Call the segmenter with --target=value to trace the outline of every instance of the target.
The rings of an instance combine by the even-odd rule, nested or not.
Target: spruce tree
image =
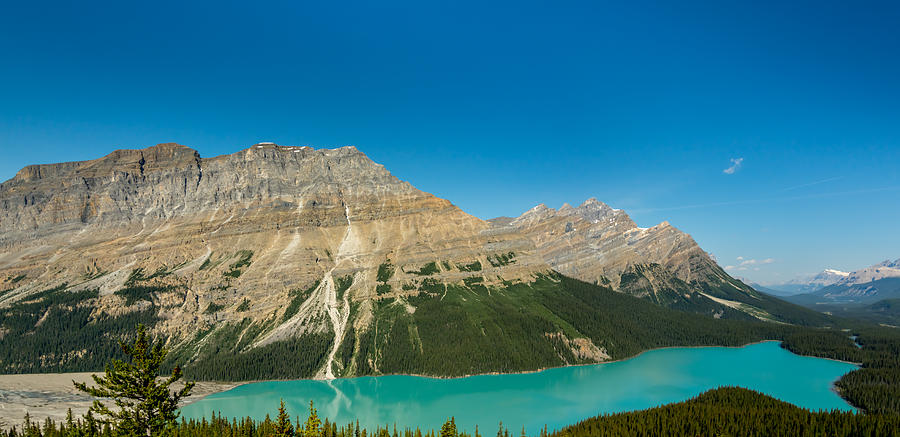
[[[445,422],[441,428],[441,432],[440,437],[457,437],[457,429],[455,423],[455,418],[451,417],[447,422]]]
[[[303,437],[322,437],[321,422],[314,407],[312,399],[310,400],[309,415],[304,425],[303,433]]]
[[[70,430],[70,432],[75,429],[75,425],[72,411],[71,407],[67,409],[66,422],[66,428]]]
[[[163,346],[162,342],[156,342],[149,338],[143,325],[137,325],[137,337],[132,344],[120,341],[121,350],[131,359],[128,361],[114,360],[106,366],[105,376],[92,375],[96,387],[90,387],[83,383],[74,382],[75,388],[94,397],[113,399],[116,409],[112,409],[96,399],[88,411],[102,416],[99,422],[115,427],[119,433],[129,435],[158,435],[169,425],[174,425],[178,415],[177,409],[180,399],[190,395],[194,382],[187,382],[182,389],[173,392],[169,389],[171,385],[182,378],[182,370],[176,366],[169,377],[162,381],[157,381],[157,376],[168,352]],[[89,423],[94,418],[88,418]]]
[[[286,411],[284,403],[282,398],[280,405],[277,420],[274,426],[274,437],[292,437],[294,434],[294,430],[289,416]]]

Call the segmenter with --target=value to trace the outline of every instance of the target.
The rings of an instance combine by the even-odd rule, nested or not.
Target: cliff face
[[[688,234],[682,232],[665,222],[650,228],[639,228],[624,211],[615,209],[592,198],[575,208],[566,204],[558,210],[539,205],[511,221],[509,225],[530,237],[535,243],[543,258],[558,272],[590,282],[611,283],[615,286],[619,285],[622,273],[634,264],[659,264],[683,281],[688,282],[706,279],[715,264]]]
[[[261,144],[231,155],[202,159],[196,151],[176,144],[163,144],[142,150],[122,150],[93,161],[25,167],[15,178],[0,185],[0,268],[15,276],[23,274],[38,287],[90,271],[116,272],[126,265],[141,266],[147,271],[244,250],[254,251],[253,264],[240,278],[245,282],[263,276],[285,287],[320,277],[322,272],[335,267],[340,256],[348,270],[378,266],[384,260],[405,264],[443,260],[475,261],[482,252],[531,250],[530,243],[516,234],[493,231],[487,223],[463,212],[447,201],[418,190],[395,177],[353,147],[329,150]],[[278,273],[290,269],[292,276],[279,279]],[[535,260],[525,258],[516,268]]]
[[[663,305],[691,308],[718,315],[724,308],[741,308],[740,300],[757,295],[753,290],[726,274],[690,236],[665,222],[649,228],[639,228],[624,211],[612,208],[592,197],[576,208],[566,204],[557,210],[540,204],[515,219],[491,220],[498,229],[513,229],[528,237],[534,242],[541,257],[556,271],[584,281],[610,286],[617,290],[650,300]]]
[[[25,299],[31,293],[65,283],[70,290],[98,289],[97,313],[121,314],[151,303],[158,306],[162,320],[155,330],[184,342],[199,329],[250,319],[270,324],[257,341],[261,345],[314,332],[331,332],[339,341],[348,330],[365,329],[370,320],[372,302],[414,293],[423,280],[452,284],[474,276],[487,285],[532,279],[535,273],[548,271],[547,265],[533,253],[533,243],[514,232],[499,231],[451,204],[401,181],[353,147],[328,150],[260,144],[230,155],[202,159],[195,150],[175,144],[163,144],[141,150],[122,150],[92,161],[26,167],[0,189],[0,306]],[[139,287],[157,287],[152,295],[129,303],[122,291]],[[515,263],[491,265],[489,256],[515,253]],[[300,306],[289,309],[299,290],[310,290]],[[484,266],[476,271],[457,267],[477,264]]]

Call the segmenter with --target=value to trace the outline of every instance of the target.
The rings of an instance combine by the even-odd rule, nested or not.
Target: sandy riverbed
[[[22,423],[26,412],[30,414],[33,421],[42,421],[49,417],[54,420],[64,420],[70,407],[74,416],[78,417],[86,413],[93,401],[91,397],[77,391],[71,381],[84,382],[92,381],[89,373],[63,373],[61,374],[42,374],[0,375],[0,424],[5,424],[5,427],[18,426]],[[185,399],[184,404],[194,402],[210,394],[230,389],[239,384],[231,383],[197,382],[191,396]]]

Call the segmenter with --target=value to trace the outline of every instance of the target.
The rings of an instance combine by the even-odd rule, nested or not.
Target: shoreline
[[[644,354],[651,352],[673,349],[723,348],[736,349],[771,342],[784,343],[780,340],[761,340],[735,346],[709,345],[689,346],[668,346],[644,350],[634,355],[618,359],[592,363],[570,364],[527,370],[504,372],[488,372],[451,376],[445,376],[411,373],[388,373],[376,375],[362,375],[336,378],[332,380],[391,376],[407,376],[443,380],[449,380],[479,376],[528,374],[537,373],[549,370],[576,367],[602,365],[622,362],[637,358]],[[294,378],[290,379],[269,379],[232,382],[237,386],[255,383],[266,382],[295,381],[305,380],[316,381],[330,381],[326,379],[314,378]],[[859,367],[863,363],[856,363],[830,358],[798,354],[783,348],[787,352],[799,356],[839,362]],[[227,383],[227,381],[206,381],[217,383]]]
[[[104,372],[90,372],[17,374],[0,375],[0,422],[6,422],[7,426],[17,425],[21,423],[27,411],[34,420],[43,420],[48,417],[56,421],[64,420],[69,408],[77,416],[84,414],[93,402],[92,398],[75,390],[71,380],[84,381],[91,381],[90,375]],[[709,345],[691,346],[670,346],[648,349],[628,357],[594,363],[573,364],[510,372],[489,372],[452,376],[439,376],[410,373],[394,373],[378,375],[366,375],[337,378],[331,380],[311,378],[274,379],[239,381],[194,381],[196,385],[193,395],[185,399],[180,408],[200,401],[211,395],[226,392],[243,385],[266,382],[299,381],[332,381],[338,379],[373,378],[387,376],[403,376],[441,380],[449,380],[479,376],[504,375],[519,375],[540,373],[548,370],[619,363],[637,358],[647,353],[672,349],[725,348],[737,349],[765,343],[784,343],[779,340],[761,340],[740,345],[730,346]],[[796,356],[828,360],[859,367],[862,363],[854,363],[836,359],[797,354],[787,349],[781,348]],[[831,389],[840,397],[837,387],[834,380],[831,384]]]
[[[363,375],[343,377],[337,377],[333,379],[317,378],[268,379],[240,381],[231,381],[236,387],[248,384],[268,382],[301,381],[331,381],[345,379],[367,378],[391,376],[406,376],[442,380],[450,380],[481,376],[514,375],[540,373],[548,370],[609,364],[627,361],[649,352],[670,349],[718,348],[740,348],[768,342],[780,342],[780,340],[761,340],[738,346],[718,346],[714,345],[694,346],[669,346],[644,350],[632,356],[613,360],[592,363],[570,364],[526,370],[503,372],[497,371],[450,376],[446,376],[412,373],[389,373],[374,375]],[[230,381],[209,380],[205,382],[226,384]]]

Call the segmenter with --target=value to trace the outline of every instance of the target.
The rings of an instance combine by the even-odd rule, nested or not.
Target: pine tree
[[[86,435],[92,436],[96,435],[99,431],[98,424],[97,420],[94,418],[92,411],[89,410],[84,417],[84,428]]]
[[[321,422],[314,407],[312,399],[310,400],[309,415],[305,423],[303,431],[303,437],[322,437]]]
[[[177,408],[180,400],[190,395],[194,382],[185,383],[184,387],[174,392],[170,391],[170,386],[182,378],[182,370],[176,366],[169,377],[161,382],[157,381],[159,370],[165,359],[167,351],[161,342],[155,342],[149,338],[143,325],[138,325],[136,338],[133,344],[120,342],[121,350],[130,358],[130,362],[115,360],[106,366],[105,376],[91,375],[97,387],[89,387],[84,383],[73,382],[76,389],[95,397],[112,399],[117,408],[113,410],[100,401],[96,399],[88,411],[105,417],[101,419],[102,423],[113,426],[122,434],[151,436],[160,434],[169,424],[174,424],[178,416]]]
[[[448,421],[444,423],[441,429],[440,437],[457,437],[457,430],[454,417],[451,417]]]
[[[66,428],[71,431],[74,430],[75,426],[72,412],[71,408],[67,408],[66,423]]]
[[[280,403],[279,412],[274,428],[274,437],[292,437],[294,434],[294,430],[289,416],[287,413],[282,399]]]

